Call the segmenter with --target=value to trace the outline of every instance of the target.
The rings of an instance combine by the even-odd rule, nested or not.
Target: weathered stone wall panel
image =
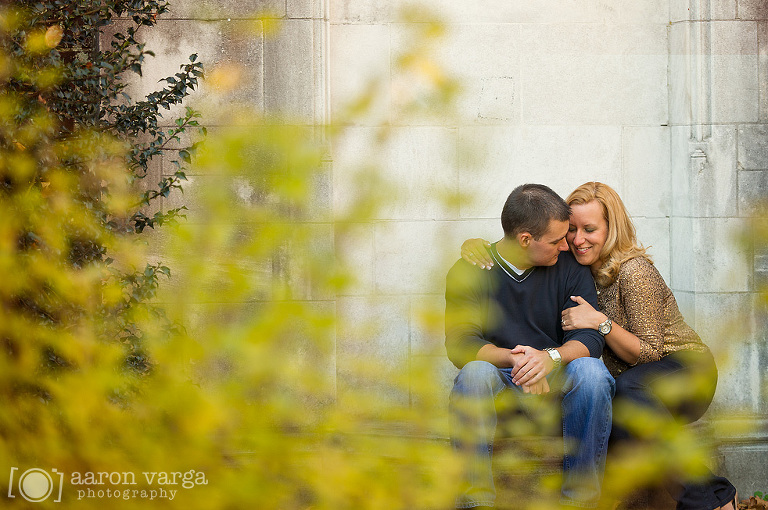
[[[369,92],[373,86],[386,87],[390,80],[390,27],[386,25],[333,25],[330,35],[330,71],[332,78],[330,93],[331,110],[334,120],[338,122],[353,122],[359,124],[377,124],[388,118],[390,106],[389,97],[385,94],[380,94],[371,114],[362,118],[356,117],[352,119],[342,118],[346,107],[349,102]]]
[[[297,122],[313,122],[315,115],[315,101],[324,99],[315,96],[315,75],[316,69],[314,23],[310,20],[285,19],[280,23],[278,32],[264,39],[264,106],[266,112],[295,120]]]
[[[622,151],[621,155],[622,181],[622,188],[618,190],[624,198],[625,205],[632,216],[660,217],[664,218],[670,215],[672,203],[671,197],[670,168],[671,157],[670,152],[670,137],[669,128],[665,126],[642,127],[628,126],[622,129]]]
[[[764,20],[768,18],[768,4],[762,0],[737,0],[738,8],[738,14],[740,19],[749,20],[754,20],[759,19]]]
[[[759,120],[762,124],[768,122],[768,21],[763,21],[758,23],[758,71],[759,93],[760,102],[759,105]]]
[[[768,125],[764,124],[755,124],[753,125],[740,125],[738,131],[738,164],[741,169],[752,170],[768,169]]]
[[[638,216],[633,216],[638,238],[647,249],[647,253],[652,257],[654,264],[661,274],[669,286],[671,279],[671,260],[670,221],[668,217],[663,217],[653,218]]]
[[[616,25],[534,24],[523,25],[521,39],[521,70],[522,76],[521,97],[524,102],[522,117],[525,124],[600,124],[622,125],[626,124],[659,125],[667,123],[666,95],[667,65],[667,30],[665,25],[623,24]]]
[[[267,16],[279,18],[286,15],[286,0],[173,0],[170,5],[170,12],[166,13],[162,18],[169,19],[221,20],[234,19],[256,19],[263,16]]]
[[[751,171],[740,171],[738,175],[739,199],[738,207],[740,216],[747,217],[761,216],[765,217],[768,212],[768,205],[766,202],[768,195],[768,171],[764,170],[753,170]]]
[[[433,56],[443,69],[460,80],[463,89],[458,105],[459,123],[464,124],[516,124],[520,123],[521,107],[520,95],[521,75],[520,25],[498,23],[471,24],[458,23],[448,26],[445,41],[439,45]],[[395,39],[395,49],[406,50],[405,43],[399,42],[397,35],[404,39],[400,33],[410,29],[406,26],[399,26]]]
[[[397,20],[397,13],[399,1],[387,0],[330,0],[330,19],[333,24],[371,24],[388,22]]]
[[[409,402],[409,390],[403,376],[407,375],[409,348],[409,301],[407,297],[388,296],[384,297],[346,297],[337,299],[337,315],[338,319],[336,359],[338,396],[342,401],[349,395],[360,396],[362,391],[369,390],[383,406],[407,406]]]
[[[158,56],[148,57],[144,63],[142,76],[129,76],[130,85],[126,91],[134,100],[138,100],[163,87],[166,83],[159,81],[180,71],[180,66],[189,63],[189,56],[196,53],[198,62],[203,62],[207,74],[218,68],[234,77],[234,86],[214,95],[209,83],[201,80],[196,92],[188,98],[187,105],[195,108],[204,105],[215,108],[217,103],[223,106],[235,103],[243,104],[259,111],[263,110],[263,38],[261,22],[220,20],[214,21],[187,19],[178,20],[161,19],[154,30],[143,29],[139,31],[139,39]],[[183,115],[183,107],[175,106],[163,112],[162,125],[171,126],[177,117]],[[106,31],[101,44],[106,44],[114,29],[123,29],[128,22],[117,21],[114,26]]]
[[[757,27],[756,22],[733,21],[711,22],[712,52],[712,88],[711,92],[712,110],[712,121],[716,123],[758,122],[758,102]]]
[[[706,217],[732,217],[737,216],[737,197],[738,193],[736,163],[736,128],[732,125],[712,125],[711,130],[711,137],[708,143],[705,161],[701,166],[696,168],[696,174],[692,175],[693,179],[692,186],[693,194],[688,198],[692,203],[692,211],[695,216]]]

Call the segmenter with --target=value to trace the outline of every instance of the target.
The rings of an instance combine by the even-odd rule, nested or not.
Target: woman
[[[578,262],[589,267],[595,280],[600,310],[596,310],[579,296],[571,297],[578,305],[562,311],[563,330],[593,328],[603,334],[607,344],[602,358],[616,380],[616,396],[614,400],[614,423],[611,439],[613,448],[641,435],[637,426],[632,427],[632,419],[622,420],[623,412],[629,402],[634,413],[641,407],[666,423],[692,423],[702,416],[712,401],[717,381],[717,370],[710,350],[684,321],[672,293],[642,246],[638,245],[633,224],[618,194],[604,183],[588,182],[574,190],[565,201],[571,206],[570,227],[566,237],[570,250]],[[707,475],[694,482],[686,482],[669,492],[678,501],[677,510],[736,510],[736,489],[729,481],[706,471]],[[481,239],[471,239],[462,244],[462,257],[471,263],[489,270],[493,263],[485,248],[489,243]]]

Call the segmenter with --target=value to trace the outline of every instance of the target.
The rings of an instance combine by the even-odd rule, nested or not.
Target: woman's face
[[[569,229],[566,239],[573,255],[580,264],[588,266],[594,271],[598,270],[602,264],[600,256],[608,235],[608,225],[599,202],[593,200],[587,203],[571,206],[571,211]]]

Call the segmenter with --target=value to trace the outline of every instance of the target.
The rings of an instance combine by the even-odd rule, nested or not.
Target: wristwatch
[[[599,324],[597,329],[600,334],[604,336],[611,332],[612,326],[612,322],[610,318],[608,318],[603,322]]]
[[[545,350],[548,354],[554,363],[554,368],[556,368],[560,367],[562,363],[562,359],[561,355],[557,349],[553,348],[545,348]]]

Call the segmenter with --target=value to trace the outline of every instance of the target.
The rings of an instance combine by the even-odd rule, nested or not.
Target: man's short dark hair
[[[549,187],[539,184],[523,184],[514,189],[506,201],[501,214],[502,227],[507,238],[514,238],[518,233],[529,232],[537,241],[547,232],[550,221],[569,221],[570,208],[562,198]]]

